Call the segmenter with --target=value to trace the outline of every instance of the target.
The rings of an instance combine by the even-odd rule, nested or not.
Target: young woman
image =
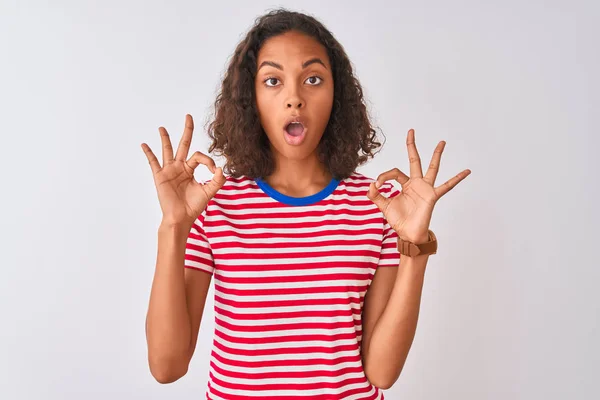
[[[428,230],[435,202],[471,172],[467,169],[440,186],[434,186],[444,142],[439,142],[425,176],[411,129],[406,138],[411,173],[407,175],[395,168],[372,179],[355,171],[380,147],[368,117],[361,88],[342,46],[322,24],[308,15],[279,9],[261,17],[236,49],[215,104],[215,118],[209,126],[210,150],[225,156],[225,168],[218,168],[210,157],[197,151],[188,158],[194,125],[191,116],[186,115],[184,132],[175,155],[166,129],[159,128],[162,141],[162,166],[146,143],[142,145],[153,172],[163,216],[158,233],[158,254],[146,325],[150,371],[160,383],[174,382],[186,373],[195,348],[209,286],[214,276],[215,327],[206,397],[210,399],[383,399],[382,389],[390,388],[399,376],[412,343],[417,323],[423,280],[428,257],[435,252],[436,236]],[[209,182],[197,183],[192,172],[202,163],[215,175]],[[400,182],[403,191],[396,190],[389,180]]]

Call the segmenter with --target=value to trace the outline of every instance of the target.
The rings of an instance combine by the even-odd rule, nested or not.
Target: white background
[[[197,350],[188,374],[172,385],[157,384],[147,367],[144,323],[155,262],[157,230],[161,215],[149,167],[139,144],[145,141],[160,154],[158,126],[165,125],[178,143],[186,112],[194,115],[197,128],[192,150],[207,151],[209,142],[203,127],[230,55],[256,17],[278,4],[313,14],[331,30],[347,50],[365,90],[375,122],[388,137],[381,153],[359,171],[372,177],[394,167],[409,171],[404,135],[413,127],[425,166],[438,140],[448,141],[438,179],[440,183],[467,167],[474,173],[438,203],[432,222],[440,243],[439,253],[429,261],[417,334],[402,375],[386,397],[390,399],[600,399],[597,381],[600,359],[599,264],[597,260],[599,211],[598,147],[600,94],[600,4],[595,1],[400,1],[284,1],[280,3],[240,1],[0,1],[0,6],[0,133],[1,209],[0,398],[5,399],[181,399],[204,398],[213,325],[211,290]],[[199,167],[197,179],[209,179],[211,173]]]

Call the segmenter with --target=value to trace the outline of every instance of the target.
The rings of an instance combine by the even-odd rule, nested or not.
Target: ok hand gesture
[[[371,184],[367,195],[378,207],[383,213],[388,222],[401,238],[418,244],[428,242],[428,231],[434,207],[437,201],[471,173],[467,168],[440,186],[434,187],[438,172],[442,153],[446,144],[442,140],[436,148],[427,172],[423,177],[420,157],[415,144],[414,130],[410,129],[406,141],[410,165],[410,178],[397,168],[391,170],[379,175],[376,181]],[[393,178],[402,185],[402,192],[391,199],[383,196],[378,190],[381,184]]]
[[[151,167],[163,216],[163,223],[176,225],[181,224],[190,228],[196,218],[202,213],[210,200],[224,184],[226,180],[221,167],[217,168],[212,158],[198,151],[186,160],[191,143],[194,126],[192,117],[188,114],[185,121],[185,128],[175,156],[173,156],[173,148],[168,134],[165,128],[159,127],[162,144],[163,165],[161,166],[149,146],[145,142],[141,145]],[[200,164],[205,164],[214,175],[211,181],[206,184],[201,184],[196,181],[193,174],[195,169]]]

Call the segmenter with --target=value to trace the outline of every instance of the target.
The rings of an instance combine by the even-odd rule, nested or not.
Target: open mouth
[[[285,142],[289,145],[294,146],[300,146],[305,140],[307,136],[309,128],[307,128],[306,123],[307,122],[304,116],[297,115],[295,116],[291,116],[287,119],[286,124],[283,128],[283,134]]]
[[[293,137],[299,137],[303,134],[305,129],[303,124],[299,122],[291,122],[291,123],[287,125],[285,129],[288,134]]]

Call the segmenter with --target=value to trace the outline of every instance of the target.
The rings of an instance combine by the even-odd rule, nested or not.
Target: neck
[[[262,179],[279,192],[292,197],[304,197],[312,195],[319,192],[323,189],[331,182],[332,176],[325,166],[318,159],[317,155],[313,153],[308,158],[300,160],[295,160],[282,157],[276,157],[275,164],[275,171],[269,176]]]

